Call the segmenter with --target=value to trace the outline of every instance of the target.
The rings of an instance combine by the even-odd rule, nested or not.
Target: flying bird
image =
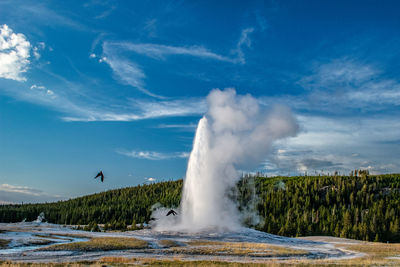
[[[172,209],[165,215],[168,216],[172,214],[174,216],[178,214]]]
[[[95,179],[99,177],[100,177],[101,182],[104,182],[104,176],[102,171],[101,171],[96,175]]]

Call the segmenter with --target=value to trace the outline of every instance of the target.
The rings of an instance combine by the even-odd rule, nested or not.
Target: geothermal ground
[[[361,265],[376,264],[395,265],[400,264],[400,246],[393,244],[371,243],[359,241],[329,237],[289,238],[269,234],[250,229],[243,228],[237,232],[229,232],[221,233],[206,231],[201,233],[159,232],[148,229],[135,231],[98,233],[74,230],[69,227],[44,223],[17,223],[13,224],[0,224],[0,239],[2,246],[0,250],[0,262],[7,263],[77,263],[81,262],[97,264],[102,263],[136,264],[140,265],[149,263],[165,264],[190,262],[192,264],[240,263],[251,264],[303,264],[310,265],[327,263]]]

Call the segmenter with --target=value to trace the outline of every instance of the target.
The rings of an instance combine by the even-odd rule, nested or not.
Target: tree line
[[[232,191],[231,197],[237,200],[239,210],[249,209],[249,203],[251,210],[259,214],[260,220],[255,223],[247,220],[243,222],[264,232],[287,236],[326,235],[372,241],[381,241],[400,242],[400,174],[372,175],[364,171],[352,172],[350,176],[342,176],[338,175],[328,176],[264,177],[248,175],[243,177]],[[159,203],[163,206],[173,208],[179,206],[183,184],[183,180],[177,180],[112,190],[69,200],[52,203],[13,205],[0,205],[0,222],[34,221],[40,212],[44,212],[48,222],[61,224],[76,225],[91,225],[88,229],[97,224],[106,224],[108,229],[124,229],[128,226],[148,222],[150,219],[153,205]]]

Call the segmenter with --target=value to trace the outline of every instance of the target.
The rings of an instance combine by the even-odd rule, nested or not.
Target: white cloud
[[[16,193],[20,193],[35,196],[39,196],[44,194],[43,191],[24,186],[20,186],[7,184],[0,184],[0,191],[11,192]]]
[[[33,53],[36,60],[37,58],[37,61],[40,57],[40,53],[39,55],[38,48],[36,47],[33,48]]]
[[[49,194],[41,190],[33,188],[27,186],[23,186],[7,184],[0,184],[0,204],[9,204],[25,202],[26,203],[35,203],[49,201],[56,201],[62,199],[62,196]]]
[[[44,42],[40,42],[36,45],[38,46],[33,47],[33,54],[36,60],[39,60],[41,56],[39,52],[40,50],[44,50],[46,46]]]
[[[166,153],[151,151],[134,151],[136,150],[130,151],[125,151],[121,150],[116,152],[119,153],[119,154],[134,158],[150,160],[163,160],[177,158],[186,158],[190,155],[189,154],[188,152],[184,152]]]
[[[327,173],[337,171],[347,174],[352,170],[369,168],[373,173],[378,173],[399,172],[400,166],[396,160],[400,147],[400,142],[398,131],[400,127],[400,123],[397,117],[388,115],[384,116],[381,115],[376,117],[362,118],[351,117],[345,118],[341,117],[299,116],[298,118],[304,130],[298,136],[276,144],[276,149],[272,156],[267,160],[265,168],[272,173],[289,174],[303,173],[307,171],[311,175],[314,171]]]
[[[150,177],[146,179],[147,181],[152,182],[156,181],[158,179],[151,177]]]
[[[26,77],[23,75],[28,69],[30,55],[31,45],[24,35],[20,33],[15,33],[5,24],[0,27],[0,78],[4,78],[19,81],[26,81]]]
[[[54,92],[52,90],[48,89],[44,86],[42,86],[34,84],[30,88],[30,90],[34,91],[38,94],[42,96],[44,96],[52,99],[56,98],[56,96]]]
[[[14,204],[15,204],[15,202],[7,201],[0,200],[0,205]]]

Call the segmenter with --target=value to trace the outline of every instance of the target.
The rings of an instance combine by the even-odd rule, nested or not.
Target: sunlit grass
[[[225,242],[201,240],[187,242],[188,246],[170,249],[176,254],[189,254],[212,255],[222,255],[245,256],[252,256],[265,257],[280,256],[282,257],[292,255],[306,255],[309,253],[307,251],[303,250],[288,248],[280,246],[276,246],[263,243],[237,242]]]
[[[164,248],[174,247],[178,247],[181,245],[175,241],[171,240],[160,240],[159,242],[158,240],[158,245]]]
[[[337,247],[344,249],[358,252],[365,253],[364,257],[346,260],[340,261],[340,264],[344,265],[359,266],[377,265],[394,266],[400,266],[400,259],[387,259],[390,257],[400,257],[400,244],[393,244],[374,242],[364,242],[357,244],[348,244],[344,245],[338,244]]]
[[[136,258],[114,257],[102,257],[99,262],[109,264],[120,264],[120,266],[136,265],[141,266],[185,266],[192,267],[190,266],[209,267],[225,266],[236,267],[241,267],[248,266],[252,267],[271,266],[273,267],[288,266],[286,263],[278,262],[274,260],[270,260],[262,263],[256,262],[247,262],[243,263],[239,262],[219,261],[207,260],[185,260],[178,257],[165,258],[161,259],[157,258]],[[307,265],[299,265],[302,266],[309,266]]]
[[[34,236],[42,238],[48,238],[58,240],[73,240],[68,236],[58,236],[51,234],[46,235],[38,234],[34,234]]]
[[[39,249],[41,250],[56,251],[64,250],[73,251],[101,251],[118,250],[139,249],[148,248],[148,242],[138,239],[134,238],[120,237],[97,237],[99,238],[94,238],[88,241],[78,242],[63,244],[58,244],[48,247]]]

